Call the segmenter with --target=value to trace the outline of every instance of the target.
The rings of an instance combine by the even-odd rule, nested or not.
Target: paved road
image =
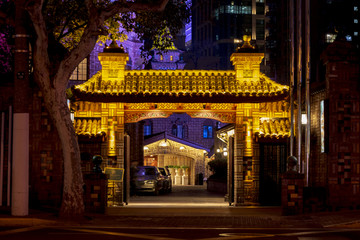
[[[74,240],[84,239],[88,240],[111,239],[165,239],[174,240],[179,239],[208,240],[219,239],[223,240],[240,239],[321,240],[335,240],[360,239],[360,210],[317,213],[294,216],[281,216],[281,207],[259,207],[255,206],[241,207],[228,206],[224,201],[223,195],[205,192],[203,187],[196,186],[192,187],[182,186],[174,188],[173,194],[164,194],[159,196],[145,195],[134,196],[128,206],[107,208],[107,214],[87,214],[85,218],[68,220],[58,219],[54,213],[41,211],[32,211],[29,217],[14,217],[0,211],[0,240],[29,239]]]
[[[21,240],[25,239],[50,240],[83,240],[114,239],[129,240],[140,239],[163,240],[180,240],[184,239],[201,240],[214,240],[219,239],[223,240],[238,239],[242,239],[297,240],[341,240],[360,239],[360,230],[358,229],[294,229],[276,229],[250,228],[246,229],[232,228],[144,228],[134,226],[133,228],[124,228],[70,227],[53,227],[33,226],[33,227],[14,229],[0,232],[0,238],[3,240]]]

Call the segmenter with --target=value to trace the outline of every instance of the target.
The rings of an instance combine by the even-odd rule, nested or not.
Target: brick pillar
[[[85,211],[95,213],[105,213],[105,211],[107,204],[107,175],[100,173],[95,173],[91,174],[88,174],[84,175],[84,180],[85,188],[84,195],[85,207]]]
[[[304,174],[300,174],[294,171],[289,171],[281,175],[282,182],[281,186],[282,188],[281,192],[282,204],[282,215],[294,215],[303,213],[303,201],[304,179]]]

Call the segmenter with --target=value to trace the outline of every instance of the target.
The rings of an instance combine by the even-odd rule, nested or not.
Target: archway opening
[[[146,119],[135,123],[125,124],[125,132],[130,135],[131,143],[131,159],[130,163],[132,168],[133,176],[131,176],[131,194],[129,206],[146,205],[152,205],[187,206],[191,205],[226,206],[227,204],[224,200],[227,190],[227,145],[217,138],[217,130],[228,124],[216,120],[203,118],[193,118],[185,113],[174,113],[166,118],[156,118]],[[142,176],[139,177],[144,168],[155,168],[164,173],[159,179],[161,187],[159,192],[155,189],[151,189],[146,185],[145,181],[150,182]],[[223,166],[218,165],[219,162],[224,162]],[[208,164],[216,162],[218,164]]]

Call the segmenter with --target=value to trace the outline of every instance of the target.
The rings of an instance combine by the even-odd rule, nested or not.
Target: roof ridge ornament
[[[106,46],[103,51],[103,52],[108,53],[125,53],[124,48],[121,44],[119,48],[119,46],[115,40],[112,40],[112,41],[109,46]]]
[[[240,48],[240,45],[236,50],[237,53],[246,52],[254,52],[256,49],[256,47],[250,44],[251,40],[252,40],[250,35],[244,35],[243,38],[243,44]]]

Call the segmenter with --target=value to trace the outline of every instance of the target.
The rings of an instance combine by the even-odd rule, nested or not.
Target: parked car
[[[152,166],[138,166],[135,175],[136,181],[135,179],[136,192],[149,192],[154,194],[155,195],[159,195],[160,191],[163,191],[164,179],[158,167]]]
[[[172,190],[172,182],[171,175],[168,169],[166,168],[159,168],[161,174],[164,180],[163,187],[163,191],[166,192],[171,192]]]

